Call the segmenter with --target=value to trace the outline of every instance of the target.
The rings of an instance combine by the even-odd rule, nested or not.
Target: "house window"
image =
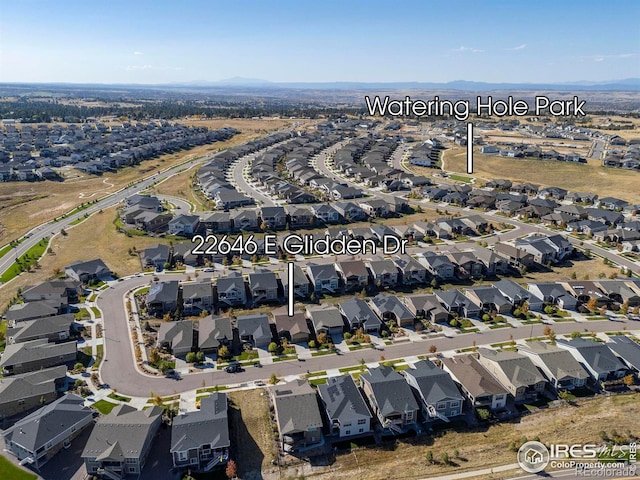
[[[126,463],[135,464],[137,461],[137,459],[135,458],[126,458],[125,461]]]
[[[135,473],[136,471],[136,467],[129,467],[128,470],[130,472]]]
[[[178,451],[177,454],[178,461],[186,461],[188,457],[188,453],[185,451]]]
[[[440,410],[444,410],[446,407],[447,406],[443,403],[439,403],[438,405],[437,403],[437,409]]]
[[[407,414],[405,415],[407,420],[412,420],[413,418],[414,413],[413,411],[409,411],[405,413]]]
[[[353,424],[350,422],[348,422],[344,424],[345,427],[349,427]]]
[[[364,428],[359,428],[358,432],[361,433],[365,432],[364,431]]]
[[[350,430],[346,430],[345,433],[345,435],[350,435],[351,433],[351,431]]]
[[[362,425],[366,424],[366,419],[362,418],[364,419],[359,419],[358,421],[358,425]]]
[[[453,401],[451,402],[450,403],[450,408],[457,408],[459,406],[459,402],[457,401]]]
[[[18,401],[18,405],[24,405],[25,403],[26,402],[22,399],[21,399],[19,400]]]

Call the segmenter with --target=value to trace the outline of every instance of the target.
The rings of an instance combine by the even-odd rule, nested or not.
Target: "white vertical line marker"
[[[294,266],[293,262],[288,262],[287,266],[288,268],[288,314],[289,318],[294,316],[294,272],[293,268]]]
[[[473,124],[469,122],[467,125],[467,173],[472,175],[473,171]]]

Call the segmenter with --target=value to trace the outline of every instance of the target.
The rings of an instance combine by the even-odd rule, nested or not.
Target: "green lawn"
[[[322,384],[326,384],[327,382],[327,378],[325,377],[321,377],[323,378],[313,378],[309,380],[309,383],[312,385],[316,386]]]
[[[130,402],[131,400],[131,398],[129,397],[123,396],[116,393],[112,393],[108,395],[108,397],[118,401],[126,402]]]
[[[448,175],[448,176],[451,180],[462,181],[460,182],[470,183],[472,180],[472,178],[464,176],[453,174]]]
[[[38,478],[36,475],[28,472],[12,464],[8,459],[3,456],[0,456],[0,478],[10,480],[30,480]]]
[[[76,320],[81,320],[87,318],[87,319],[90,318],[90,315],[87,309],[85,308],[79,308],[79,311],[73,314]]]
[[[103,346],[104,345],[100,344],[96,346],[96,355],[94,363],[92,366],[92,370],[97,370],[103,358]]]
[[[97,409],[102,414],[106,415],[111,412],[112,409],[117,406],[116,404],[109,402],[105,400],[99,400],[93,404],[93,407]]]
[[[322,350],[318,351],[315,351],[310,354],[314,357],[317,356],[321,356],[331,354],[335,354],[335,351],[333,350]]]
[[[93,313],[96,319],[97,318],[101,318],[102,316],[101,311],[96,307],[94,306],[90,307],[90,308]]]
[[[1,258],[10,251],[16,246],[23,242],[23,241],[27,238],[23,237],[22,238],[14,242],[12,246],[12,243],[7,245],[1,249],[0,250],[0,258]]]
[[[11,280],[23,272],[29,270],[39,259],[44,253],[47,247],[49,241],[49,237],[46,237],[32,247],[22,256],[18,258],[18,261],[13,263],[0,278],[0,282],[5,283]]]

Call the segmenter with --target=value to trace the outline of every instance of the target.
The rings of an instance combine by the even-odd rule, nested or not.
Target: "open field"
[[[600,197],[611,196],[634,202],[638,201],[637,187],[640,180],[640,173],[618,169],[601,167],[599,160],[589,160],[587,164],[576,164],[569,162],[547,161],[532,159],[514,159],[485,155],[474,152],[474,177],[486,180],[501,178],[522,182],[528,182],[541,185],[561,187],[572,191],[597,192]],[[443,155],[443,170],[466,174],[466,149],[456,147],[446,151]],[[432,174],[434,170],[424,169]]]
[[[226,141],[197,147],[193,149],[163,156],[156,159],[149,160],[136,167],[128,167],[118,171],[101,176],[92,176],[76,170],[68,170],[69,177],[63,182],[14,182],[0,183],[0,245],[17,238],[35,226],[73,209],[83,203],[109,194],[138,179],[143,175],[148,176],[176,164],[251,140],[280,128],[290,122],[282,120],[219,119],[202,121],[184,121],[190,125],[203,125],[218,128],[231,125],[243,132]]]
[[[390,478],[416,479],[463,472],[516,463],[516,453],[509,449],[510,443],[520,444],[524,438],[532,439],[538,435],[541,442],[583,443],[587,442],[602,443],[599,432],[604,431],[611,435],[614,430],[623,437],[640,435],[637,425],[629,421],[640,414],[640,395],[636,394],[620,395],[605,398],[601,397],[576,401],[576,406],[565,405],[547,410],[540,410],[523,418],[519,423],[502,423],[468,432],[451,430],[417,442],[401,440],[387,447],[368,448],[364,447],[338,456],[336,463],[322,473],[313,476],[313,470],[304,469],[306,478],[328,479],[333,478],[356,478],[364,480],[382,480]],[[426,461],[427,451],[432,451],[437,464],[431,465]],[[445,465],[440,459],[443,452],[447,452],[453,464]],[[457,448],[460,458],[454,458],[454,452]],[[482,478],[502,478],[498,475]]]
[[[153,194],[160,194],[173,196],[183,198],[195,205],[197,212],[205,211],[209,210],[199,195],[194,190],[191,185],[191,177],[197,172],[197,168],[192,168],[192,169],[185,171],[173,176],[165,181],[150,188],[149,191]]]
[[[277,468],[270,463],[275,459],[274,451],[275,447],[271,427],[266,391],[262,388],[249,390],[232,392],[228,394],[231,405],[229,412],[231,442],[232,450],[243,453],[236,458],[239,477],[247,480],[263,478],[262,474],[269,472],[277,472]]]
[[[54,254],[46,254],[39,263],[40,267],[35,269],[30,273],[24,273],[2,288],[2,300],[0,304],[0,308],[4,308],[9,299],[17,293],[18,288],[23,288],[28,285],[33,285],[56,275],[57,271],[64,271],[64,267],[76,261],[89,260],[98,257],[102,258],[110,268],[121,276],[127,275],[140,271],[140,262],[138,256],[129,255],[128,250],[134,246],[139,250],[160,243],[169,243],[169,241],[151,237],[141,236],[128,237],[122,233],[118,233],[113,224],[116,213],[115,206],[100,213],[96,213],[78,225],[67,229],[67,236],[59,235],[54,236],[50,247]]]

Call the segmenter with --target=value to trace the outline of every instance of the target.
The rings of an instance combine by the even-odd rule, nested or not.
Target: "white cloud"
[[[458,47],[460,48],[454,49],[454,51],[459,52],[468,52],[475,53],[484,52],[484,50],[471,47],[462,46]]]
[[[133,55],[138,56],[144,55],[143,54],[143,52],[139,51],[135,51],[134,50]]]
[[[513,47],[509,48],[505,48],[505,50],[513,51],[522,50],[526,48],[527,46],[527,44],[520,44],[520,45]]]

